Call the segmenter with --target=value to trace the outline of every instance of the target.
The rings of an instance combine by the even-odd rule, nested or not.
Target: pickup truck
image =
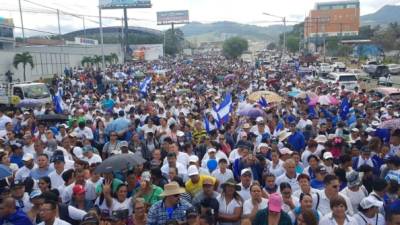
[[[4,108],[8,108],[12,109],[16,107],[33,106],[37,106],[52,102],[52,100],[50,92],[45,83],[41,83],[25,82],[23,83],[8,83],[0,85],[0,106]]]

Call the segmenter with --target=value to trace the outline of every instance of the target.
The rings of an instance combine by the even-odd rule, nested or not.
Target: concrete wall
[[[30,46],[17,48],[10,50],[0,51],[0,83],[6,80],[4,75],[9,69],[13,74],[13,81],[18,79],[23,80],[23,68],[21,63],[17,69],[15,69],[12,64],[15,54],[25,52],[25,51],[30,52],[33,58],[34,66],[33,70],[28,64],[26,68],[26,75],[27,81],[31,81],[40,79],[40,77],[45,78],[51,77],[55,74],[62,74],[66,66],[71,67],[80,66],[82,58],[85,56],[101,55],[101,45],[96,46]],[[104,45],[104,54],[116,53],[121,63],[123,59],[123,53],[120,45],[114,44],[116,45]]]

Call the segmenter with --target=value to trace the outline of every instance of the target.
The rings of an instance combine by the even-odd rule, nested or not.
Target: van
[[[321,81],[326,84],[337,84],[338,87],[344,86],[346,90],[350,90],[352,91],[357,87],[359,88],[357,77],[352,73],[339,73],[333,72],[331,73],[330,73],[326,76],[320,78]]]

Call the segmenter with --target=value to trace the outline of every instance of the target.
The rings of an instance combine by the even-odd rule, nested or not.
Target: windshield
[[[44,84],[38,84],[36,85],[32,85],[23,87],[23,90],[25,98],[38,99],[51,97],[48,89]]]
[[[343,82],[343,81],[347,82],[348,81],[357,81],[356,76],[352,75],[347,75],[349,76],[341,76],[339,77],[339,81]]]
[[[400,92],[395,92],[397,93],[393,93],[389,95],[391,99],[396,100],[400,100]]]

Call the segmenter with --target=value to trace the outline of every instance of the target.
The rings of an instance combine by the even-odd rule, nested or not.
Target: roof
[[[25,87],[29,86],[40,85],[45,85],[44,83],[34,82],[30,83],[14,83],[11,85],[16,86]]]

